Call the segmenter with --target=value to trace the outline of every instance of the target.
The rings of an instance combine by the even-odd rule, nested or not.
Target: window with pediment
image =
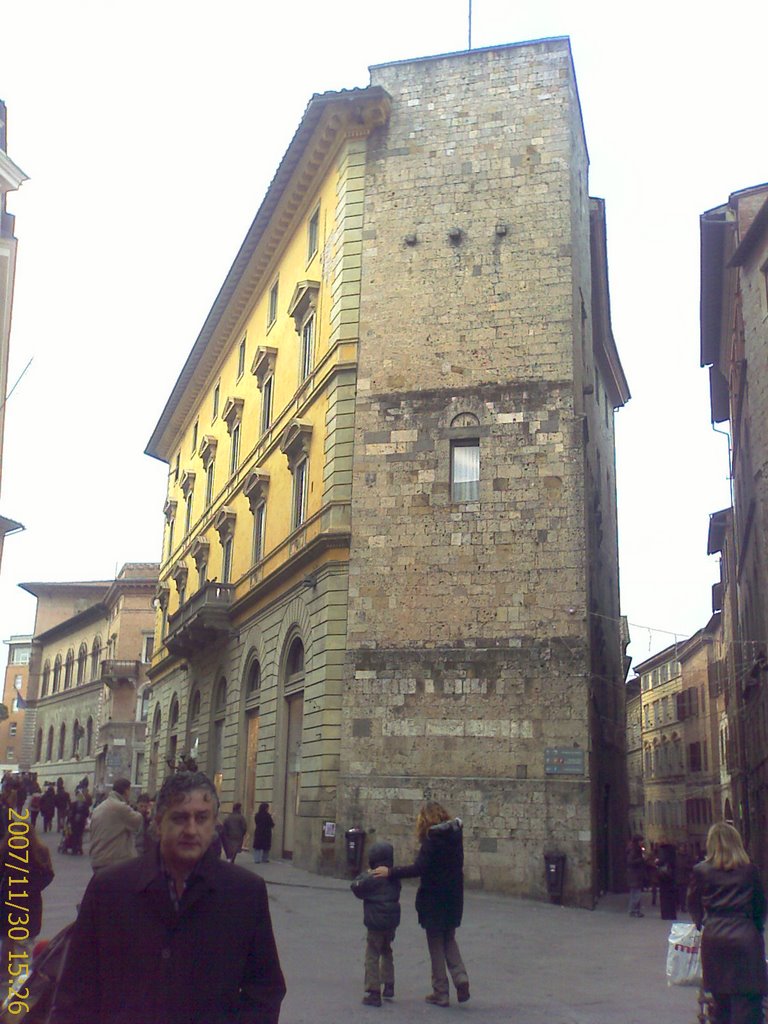
[[[226,506],[219,511],[214,520],[214,528],[219,535],[222,552],[221,582],[225,584],[231,582],[233,567],[233,542],[236,519],[236,514],[233,509]]]
[[[198,589],[202,588],[207,581],[207,576],[210,545],[206,537],[198,537],[192,546],[191,551],[191,555],[196,566],[198,581]]]
[[[178,597],[178,607],[180,608],[184,605],[186,598],[186,594],[188,575],[188,568],[185,562],[181,562],[174,568],[173,577],[177,589]]]
[[[288,311],[293,318],[300,341],[299,350],[299,383],[305,381],[311,372],[314,362],[316,323],[316,312],[320,285],[318,281],[308,280],[297,283]]]
[[[273,347],[260,346],[256,351],[251,371],[257,380],[257,385],[261,394],[260,433],[267,432],[272,422],[274,387],[274,378],[277,355],[277,349]]]

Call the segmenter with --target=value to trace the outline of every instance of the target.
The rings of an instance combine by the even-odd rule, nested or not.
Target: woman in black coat
[[[704,988],[712,993],[716,1014],[713,1024],[763,1024],[762,999],[768,992],[763,931],[766,914],[766,899],[758,871],[751,863],[736,829],[721,821],[710,828],[706,842],[707,858],[694,867],[688,895],[688,908],[698,929],[703,928],[701,951]]]
[[[269,803],[261,802],[254,819],[253,857],[255,863],[267,863],[269,859],[269,852],[271,848],[272,831],[274,827],[274,821],[269,812]]]
[[[468,977],[455,937],[455,930],[460,926],[463,910],[463,855],[462,822],[459,818],[452,819],[439,803],[430,800],[420,809],[416,823],[416,832],[421,845],[416,860],[412,865],[392,868],[383,865],[375,869],[373,874],[378,877],[406,878],[419,876],[420,882],[416,897],[416,907],[419,923],[426,931],[432,969],[432,993],[425,998],[428,1003],[444,1007],[449,1005],[449,986],[446,965],[453,980],[459,1002],[466,1002],[470,998]]]

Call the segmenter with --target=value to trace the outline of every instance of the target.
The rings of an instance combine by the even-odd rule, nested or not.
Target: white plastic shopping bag
[[[669,936],[666,969],[668,985],[686,985],[697,986],[701,984],[702,980],[701,960],[700,956],[701,934],[693,923],[677,923],[672,924]]]

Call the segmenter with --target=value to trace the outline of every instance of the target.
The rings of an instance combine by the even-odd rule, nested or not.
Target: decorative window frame
[[[294,418],[286,427],[281,438],[280,449],[287,459],[289,469],[292,474],[301,460],[309,458],[310,448],[313,426],[310,422]]]
[[[240,424],[242,421],[244,402],[243,398],[233,396],[227,399],[221,417],[226,424],[228,432],[231,435],[236,425]]]
[[[243,487],[243,492],[248,501],[251,513],[255,513],[256,508],[261,504],[266,502],[269,490],[270,476],[268,472],[260,470],[254,470],[248,476]]]
[[[236,513],[230,506],[223,506],[216,515],[213,522],[213,527],[219,535],[220,540],[222,544],[225,539],[233,538],[236,524]]]
[[[164,518],[169,525],[172,520],[175,520],[177,511],[178,503],[176,500],[168,499],[165,503],[163,510]]]
[[[212,435],[204,435],[198,450],[198,454],[202,461],[205,468],[207,469],[209,463],[215,458],[217,449],[218,441],[216,437]]]
[[[199,572],[201,564],[207,564],[210,550],[210,543],[205,536],[196,538],[190,549],[190,554],[195,564],[196,568]]]
[[[269,346],[259,346],[256,351],[251,367],[251,372],[257,379],[257,385],[260,391],[263,390],[264,383],[269,376],[274,375],[278,350],[277,348]]]
[[[194,489],[196,473],[188,470],[185,470],[181,477],[180,487],[185,499],[188,499]]]
[[[296,332],[301,335],[302,328],[308,319],[317,312],[320,282],[315,280],[308,279],[297,283],[288,308],[288,314],[294,319]]]
[[[178,592],[180,596],[185,592],[187,583],[189,571],[185,562],[180,562],[173,568],[172,576]]]

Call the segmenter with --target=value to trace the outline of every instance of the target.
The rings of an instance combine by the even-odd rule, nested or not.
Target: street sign
[[[545,748],[545,774],[570,775],[583,775],[585,771],[585,754],[583,750],[571,748]]]

